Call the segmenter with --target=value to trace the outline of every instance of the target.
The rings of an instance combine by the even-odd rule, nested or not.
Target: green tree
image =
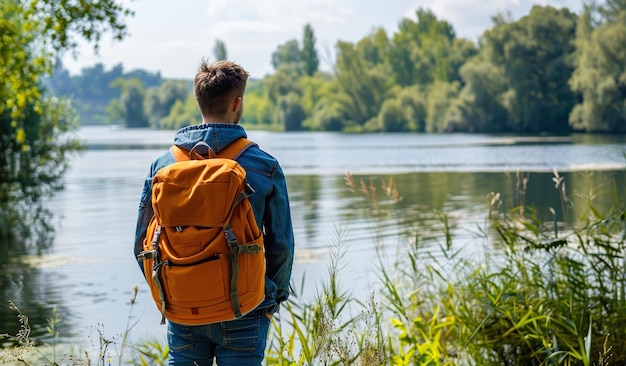
[[[296,92],[291,92],[286,95],[281,97],[279,101],[279,105],[278,122],[283,126],[285,131],[298,131],[302,130],[302,123],[306,117],[305,111],[300,101],[300,97]]]
[[[432,84],[435,80],[442,81],[451,81],[455,73],[453,66],[460,67],[460,65],[453,65],[451,61],[451,47],[456,36],[452,26],[447,22],[438,20],[430,10],[418,9],[416,13],[417,21],[405,17],[399,24],[399,30],[393,37],[389,61],[397,84],[405,86],[416,84],[423,85]]]
[[[391,132],[404,132],[410,130],[410,124],[402,107],[401,101],[398,99],[386,99],[382,106],[378,118],[378,123],[382,131]]]
[[[189,125],[201,123],[202,121],[202,117],[198,107],[194,96],[190,94],[185,100],[176,100],[170,111],[169,115],[162,120],[161,128],[166,129],[178,129]]]
[[[421,90],[419,86],[410,86],[412,87],[405,88],[400,91],[398,98],[400,102],[400,107],[405,115],[408,125],[407,127],[409,131],[421,132],[425,132],[426,125],[427,111],[426,105],[427,103],[427,95]]]
[[[353,125],[362,126],[368,122],[371,118],[376,118],[389,89],[389,79],[387,74],[380,68],[369,68],[365,61],[358,52],[354,44],[340,41],[337,45],[337,56],[335,66],[335,75],[343,97],[338,96],[337,101],[342,105],[342,109],[348,118],[346,125]]]
[[[578,23],[576,43],[578,49],[576,61],[576,68],[570,80],[571,89],[583,98],[573,109],[569,119],[570,124],[574,129],[592,132],[626,132],[626,66],[626,53],[623,46],[626,42],[626,4],[615,1],[608,1],[606,7],[596,12],[587,5]],[[594,26],[594,20],[601,16],[598,25]]]
[[[458,101],[442,100],[441,95],[457,98],[459,89],[464,83],[459,73],[462,65],[478,52],[473,42],[463,39],[457,39],[454,29],[448,22],[440,20],[429,10],[420,9],[416,11],[417,20],[405,18],[397,25],[399,29],[390,40],[383,29],[379,29],[357,43],[357,54],[364,60],[362,65],[354,63],[344,66],[342,70],[357,70],[364,75],[350,87],[355,89],[373,76],[383,77],[375,82],[378,86],[377,98],[354,98],[355,91],[345,91],[353,99],[367,100],[364,104],[377,114],[376,118],[367,120],[365,130],[400,131],[418,131],[441,132],[451,128],[453,121],[455,126],[462,124],[461,110],[458,106]],[[377,91],[376,86],[368,84],[364,89]],[[337,58],[339,63],[345,55],[341,53]],[[436,112],[445,112],[445,115],[432,115]],[[350,112],[349,105],[344,108]],[[384,91],[379,87],[385,85]]]
[[[147,89],[145,94],[144,105],[145,114],[148,120],[149,126],[155,128],[162,128],[161,123],[162,119],[169,115],[172,107],[176,101],[185,101],[190,94],[190,87],[189,82],[181,80],[167,80],[160,86]]]
[[[593,11],[598,14],[600,18],[598,21],[601,23],[605,22],[612,23],[620,21],[621,16],[622,12],[626,11],[626,1],[622,0],[606,0],[602,2],[589,2],[586,4],[586,8]]]
[[[264,80],[263,86],[266,94],[270,102],[275,105],[278,105],[280,98],[288,93],[293,92],[301,95],[301,89],[299,83],[300,76],[299,75],[295,65],[291,64],[282,64],[274,74],[267,76]]]
[[[292,39],[283,44],[278,46],[276,50],[272,53],[271,58],[271,63],[274,69],[278,70],[281,65],[288,65],[294,68],[300,73],[301,71],[302,54],[300,50],[299,43],[296,39]]]
[[[574,49],[574,41],[577,16],[566,8],[558,10],[549,6],[534,6],[528,15],[515,22],[501,22],[483,35],[484,47],[482,51],[486,52],[488,61],[502,67],[502,72],[506,81],[506,91],[499,96],[508,113],[509,128],[516,132],[568,131],[568,115],[575,102],[574,95],[569,89],[567,83],[573,71],[572,57]]]
[[[462,66],[460,74],[465,84],[460,94],[460,101],[461,115],[467,130],[477,132],[503,132],[508,130],[507,119],[508,121],[508,113],[501,101],[501,96],[504,92],[507,85],[502,67],[498,66],[487,60],[482,55],[471,59]]]
[[[303,40],[302,45],[302,58],[304,73],[309,76],[313,76],[317,72],[319,65],[319,60],[317,51],[315,47],[315,43],[316,41],[313,29],[310,24],[306,24],[304,30]]]
[[[431,85],[428,92],[428,98],[426,106],[427,112],[426,126],[425,127],[426,132],[435,133],[451,132],[455,130],[454,125],[458,124],[457,116],[452,113],[452,107],[459,94],[460,86],[459,82],[448,83],[446,82],[438,82]]]
[[[214,48],[213,49],[213,53],[215,60],[219,61],[222,60],[228,60],[227,49],[226,45],[222,40],[218,39],[215,42]]]
[[[119,98],[119,89],[111,87],[112,82],[119,78],[137,78],[141,80],[145,88],[150,88],[161,85],[163,81],[159,72],[154,73],[136,69],[125,73],[122,64],[114,65],[110,70],[106,70],[103,64],[99,63],[82,69],[80,74],[72,76],[64,69],[62,64],[58,63],[53,73],[45,82],[56,95],[71,97],[74,105],[79,114],[81,125],[105,124],[111,122],[106,109],[112,100]]]
[[[348,118],[340,103],[334,98],[324,97],[314,107],[311,124],[313,129],[325,131],[342,131],[348,124]]]
[[[359,41],[356,46],[359,53],[370,67],[374,67],[388,63],[391,51],[391,43],[384,28],[379,28]]]
[[[248,82],[244,98],[244,109],[241,124],[261,126],[266,128],[270,126],[275,125],[275,121],[273,117],[274,110],[273,106],[270,102],[264,87],[265,79],[259,80],[248,80]]]
[[[81,74],[76,79],[75,85],[76,89],[74,95],[78,96],[91,103],[103,100],[110,100],[119,96],[119,91],[111,87],[111,83],[120,78],[124,78],[123,66],[120,64],[115,65],[110,70],[106,70],[102,63],[98,63],[90,67],[86,67],[81,70]]]
[[[292,63],[287,63],[279,66],[278,70],[272,75],[266,77],[263,83],[264,92],[269,104],[265,108],[271,107],[271,118],[272,123],[279,125],[281,129],[286,129],[288,123],[291,127],[295,127],[294,118],[301,120],[296,124],[300,125],[307,115],[301,116],[300,113],[304,113],[300,100],[303,93],[300,83],[300,75],[296,65]],[[267,113],[266,109],[261,113]],[[282,110],[286,108],[291,110]],[[295,128],[300,130],[300,127]],[[285,99],[289,94],[290,96]]]
[[[39,225],[45,225],[45,218],[31,212],[31,207],[42,195],[51,194],[61,187],[60,180],[68,166],[68,156],[82,147],[73,134],[78,126],[69,103],[45,93],[43,79],[50,74],[59,56],[66,52],[76,52],[80,38],[93,43],[96,49],[103,33],[110,30],[115,39],[122,39],[127,32],[122,19],[132,13],[114,0],[89,0],[81,1],[33,0],[28,2],[16,0],[3,0],[0,4],[0,86],[0,150],[3,157],[0,162],[0,233],[4,238],[17,235],[16,230],[30,226],[26,219],[35,221]]]
[[[307,117],[303,122],[303,128],[318,130],[318,126],[315,126],[312,119],[316,105],[324,98],[331,98],[337,91],[337,84],[332,75],[325,73],[319,72],[310,77],[306,76],[300,79],[300,87],[302,91],[302,96],[300,102],[304,110]]]
[[[112,87],[119,88],[121,92],[119,100],[112,102],[109,111],[115,119],[120,120],[126,127],[135,128],[148,127],[148,122],[144,110],[144,103],[146,92],[141,80],[134,78],[132,79],[118,79],[112,83]]]
[[[464,81],[461,75],[461,68],[473,57],[477,55],[479,51],[476,47],[474,43],[466,39],[455,38],[452,43],[448,55],[447,54],[449,68],[445,73],[448,82],[459,81],[464,85]]]

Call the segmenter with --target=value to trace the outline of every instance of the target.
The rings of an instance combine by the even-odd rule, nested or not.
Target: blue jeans
[[[168,322],[169,366],[212,366],[214,358],[219,366],[260,366],[264,358],[267,336],[271,315],[265,313],[264,309],[258,309],[239,319],[226,322],[206,325],[190,326]]]

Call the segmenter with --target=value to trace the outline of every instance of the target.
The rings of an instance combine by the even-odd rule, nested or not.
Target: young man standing
[[[266,264],[265,299],[255,310],[239,319],[215,324],[190,326],[168,322],[168,342],[170,350],[170,365],[213,365],[214,358],[219,366],[244,365],[261,365],[264,356],[270,320],[279,307],[288,297],[294,250],[294,242],[287,189],[284,174],[277,160],[254,145],[242,153],[236,160],[246,171],[247,181],[255,192],[249,199],[258,225],[264,234]],[[241,66],[229,61],[219,61],[208,64],[203,60],[194,81],[194,93],[203,118],[203,124],[188,126],[177,131],[173,143],[189,151],[199,142],[204,141],[217,153],[236,140],[247,136],[245,130],[238,123],[242,115],[244,104],[243,96],[249,74]],[[135,256],[142,251],[147,228],[153,213],[151,201],[152,195],[152,179],[158,170],[175,162],[173,155],[169,151],[156,159],[152,164],[142,192],[135,238]]]

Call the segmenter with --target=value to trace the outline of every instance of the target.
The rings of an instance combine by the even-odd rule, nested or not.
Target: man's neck
[[[229,124],[237,124],[234,122],[225,120],[224,118],[214,118],[206,117],[208,118],[203,118],[203,123],[210,123]]]

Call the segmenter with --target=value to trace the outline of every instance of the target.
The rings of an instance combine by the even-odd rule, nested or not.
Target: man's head
[[[217,61],[209,64],[203,59],[194,80],[194,94],[203,118],[203,122],[215,122],[238,123],[243,112],[243,96],[249,74],[244,68],[230,61]]]

